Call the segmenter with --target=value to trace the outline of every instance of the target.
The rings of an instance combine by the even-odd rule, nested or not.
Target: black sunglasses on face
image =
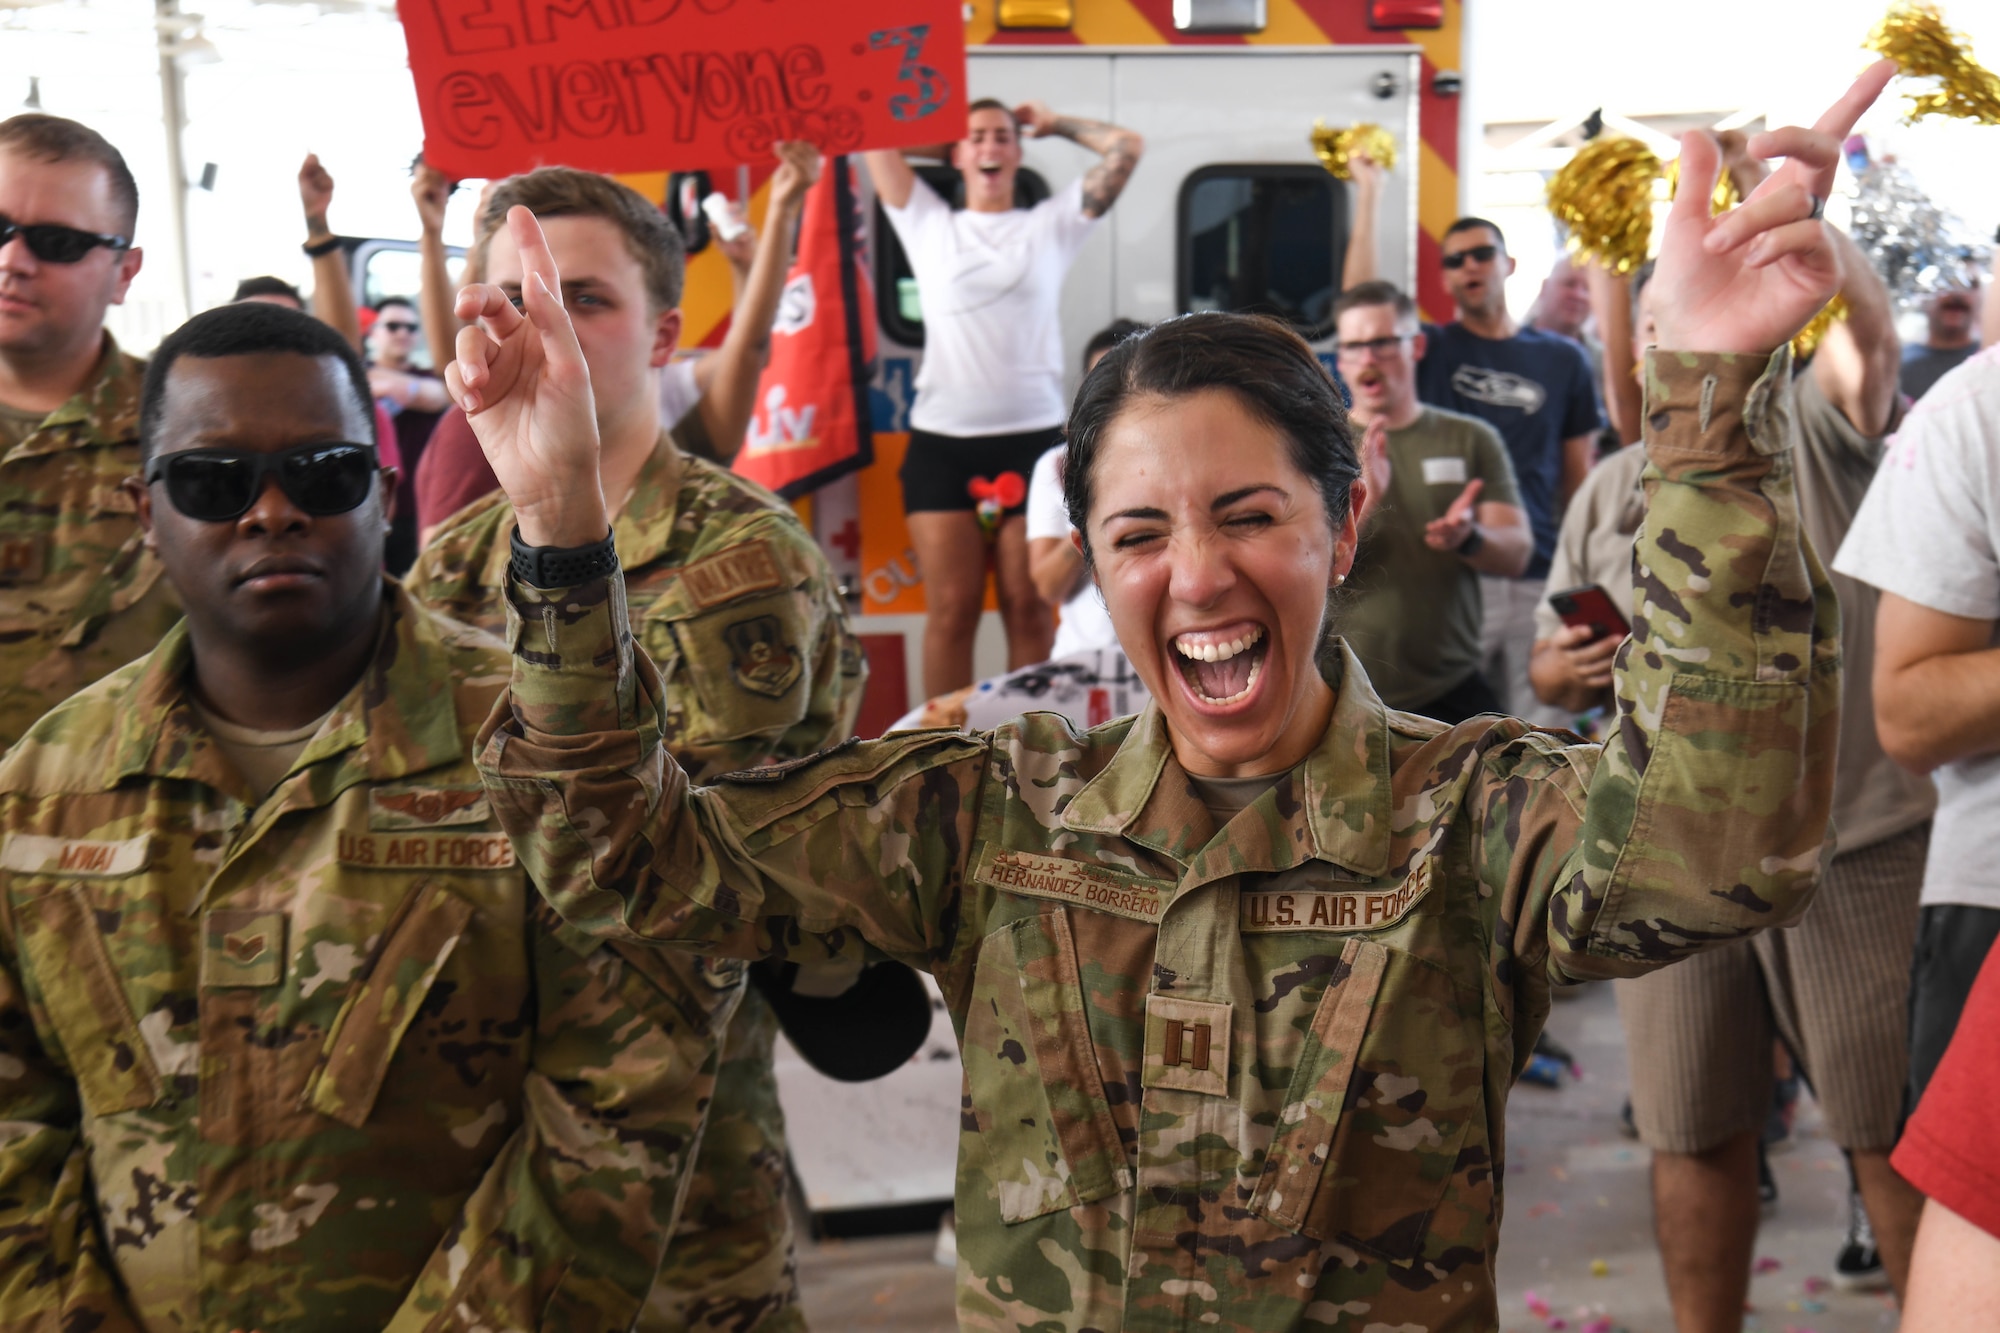
[[[1441,263],[1444,268],[1454,270],[1460,268],[1469,260],[1480,263],[1491,262],[1498,252],[1498,246],[1488,244],[1470,247],[1454,253],[1446,253],[1441,256]]]
[[[151,459],[144,475],[149,486],[164,479],[169,500],[182,515],[198,521],[229,522],[245,514],[262,492],[266,476],[275,475],[283,492],[304,512],[315,517],[329,517],[355,510],[368,496],[379,471],[375,446],[345,442],[303,444],[277,453],[221,449],[188,450]]]
[[[131,240],[122,236],[94,233],[58,224],[20,224],[0,214],[0,248],[19,235],[35,259],[48,263],[69,264],[79,262],[93,249],[101,246],[117,251],[129,249]]]
[[[380,321],[377,326],[384,331],[390,333],[416,333],[419,328],[418,324],[398,321]]]

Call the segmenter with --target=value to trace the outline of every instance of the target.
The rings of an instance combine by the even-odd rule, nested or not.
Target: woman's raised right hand
[[[514,506],[522,540],[532,546],[577,547],[602,541],[610,527],[599,478],[599,440],[588,368],[560,294],[560,276],[539,224],[528,209],[517,206],[508,212],[507,227],[521,257],[523,280],[520,308],[495,284],[474,284],[459,291],[455,313],[468,324],[459,332],[455,359],[446,367],[446,387],[465,413],[504,491]]]

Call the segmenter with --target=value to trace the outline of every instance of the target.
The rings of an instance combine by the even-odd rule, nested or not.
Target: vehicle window
[[[1339,292],[1339,277],[1346,240],[1346,211],[1340,183],[1317,165],[1216,165],[1192,172],[1181,188],[1178,207],[1177,300],[1183,312],[1223,311],[1265,314],[1283,318],[1307,338],[1324,337],[1331,329],[1331,307]]]
[[[905,346],[920,347],[924,344],[923,320],[917,286],[905,253],[883,209],[878,202],[875,220],[875,284],[880,329],[891,339]],[[962,179],[956,170],[940,163],[915,165],[915,173],[956,211],[964,207]],[[1016,177],[1015,206],[1031,208],[1052,194],[1046,180],[1032,169],[1023,166]]]

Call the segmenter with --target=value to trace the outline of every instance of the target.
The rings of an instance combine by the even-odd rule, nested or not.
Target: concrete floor
[[[1646,1150],[1620,1135],[1617,1118],[1626,1088],[1626,1056],[1610,988],[1592,986],[1555,1009],[1549,1030],[1576,1054],[1582,1079],[1555,1092],[1523,1085],[1510,1099],[1507,1210],[1499,1262],[1502,1328],[1507,1333],[1673,1333],[1652,1235]],[[1897,1325],[1887,1296],[1839,1293],[1824,1286],[1845,1231],[1846,1177],[1840,1153],[1821,1133],[1816,1108],[1803,1101],[1791,1148],[1771,1158],[1781,1197],[1758,1238],[1758,1268],[1743,1326],[1750,1333],[1884,1333]],[[800,1257],[807,1313],[818,1333],[873,1329],[913,1333],[948,1333],[952,1328],[953,1274],[933,1261],[933,1234],[819,1242]]]

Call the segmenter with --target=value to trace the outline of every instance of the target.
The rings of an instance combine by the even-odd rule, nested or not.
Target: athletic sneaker
[[[1849,1222],[1844,1243],[1835,1263],[1832,1283],[1838,1289],[1850,1292],[1865,1292],[1887,1290],[1889,1283],[1876,1244],[1871,1223],[1859,1194],[1851,1191]]]
[[[1771,1171],[1765,1146],[1760,1140],[1757,1146],[1757,1169],[1760,1210],[1764,1216],[1769,1217],[1775,1215],[1779,1197],[1778,1187]]]

